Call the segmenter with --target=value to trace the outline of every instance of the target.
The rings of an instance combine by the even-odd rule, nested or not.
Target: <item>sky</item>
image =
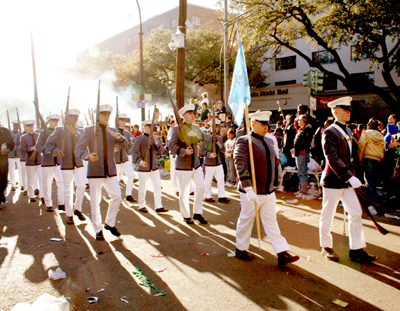
[[[76,53],[134,26],[139,23],[137,5],[135,0],[72,0],[68,1],[50,0],[0,1],[0,2],[0,122],[4,127],[7,123],[7,108],[10,112],[11,121],[16,119],[15,106],[19,109],[21,120],[31,118],[34,114],[33,97],[34,99],[32,64],[30,41],[31,29],[33,35],[38,87],[39,103],[43,114],[58,113],[65,109],[68,87],[71,86],[71,96],[70,107],[80,108],[82,113],[87,111],[88,107],[95,108],[98,81],[78,81],[73,77],[60,74],[59,67],[74,65]],[[179,5],[179,0],[139,0],[143,21],[169,10]],[[126,107],[128,115],[136,112],[128,89],[124,94],[116,94],[106,87],[105,82],[102,87],[101,103],[108,103],[115,102],[115,96],[120,96],[120,107]],[[216,0],[189,0],[187,2],[215,9]],[[133,120],[137,124],[140,120],[139,116]],[[114,79],[109,74],[105,79]],[[84,121],[84,115],[79,118]]]

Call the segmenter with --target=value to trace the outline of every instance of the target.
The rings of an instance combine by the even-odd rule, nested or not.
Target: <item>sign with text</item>
[[[137,108],[145,108],[145,101],[137,101]]]

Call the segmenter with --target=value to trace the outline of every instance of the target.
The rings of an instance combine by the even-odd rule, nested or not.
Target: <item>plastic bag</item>
[[[321,166],[312,158],[310,158],[310,160],[308,164],[307,165],[309,171],[317,171],[321,170]]]
[[[282,166],[283,167],[287,165],[287,159],[282,150],[280,150],[279,155],[279,159]]]
[[[48,272],[48,277],[53,280],[56,280],[66,278],[66,273],[64,271],[63,272],[59,266],[56,270],[57,271],[54,271],[50,269]]]
[[[69,302],[62,296],[58,298],[53,296],[46,293],[37,298],[37,300],[31,305],[27,303],[19,303],[13,307],[12,311],[69,311],[70,307]]]

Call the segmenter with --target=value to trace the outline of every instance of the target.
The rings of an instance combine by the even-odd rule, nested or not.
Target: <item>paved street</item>
[[[343,308],[332,303],[335,298],[349,303],[347,310],[398,310],[400,303],[400,229],[398,221],[377,217],[390,234],[382,236],[368,218],[363,220],[368,252],[379,257],[370,265],[353,263],[348,258],[348,237],[343,235],[343,212],[339,207],[333,226],[334,248],[341,258],[339,263],[329,262],[321,257],[318,239],[318,226],[321,200],[301,201],[296,204],[289,204],[284,201],[294,199],[293,193],[277,193],[279,206],[278,221],[282,232],[290,244],[291,252],[301,257],[299,261],[284,268],[278,268],[277,259],[264,233],[259,251],[254,227],[250,250],[255,257],[252,262],[243,262],[227,254],[235,251],[235,227],[240,208],[237,190],[230,189],[226,194],[231,200],[230,204],[206,203],[204,215],[211,225],[187,225],[183,223],[177,200],[169,180],[163,180],[163,206],[172,211],[163,215],[156,215],[153,206],[152,189],[150,185],[147,197],[150,213],[143,214],[126,202],[121,205],[116,224],[122,235],[119,239],[104,231],[106,241],[96,241],[90,219],[89,190],[84,201],[83,211],[89,220],[81,222],[74,216],[76,226],[66,224],[66,213],[48,213],[43,205],[36,203],[29,204],[27,196],[20,195],[19,190],[6,196],[8,201],[0,212],[0,310],[10,310],[19,302],[33,303],[38,297],[45,293],[58,297],[62,295],[69,297],[70,310],[339,310]],[[165,292],[166,296],[158,296],[155,289],[139,285],[141,281],[134,273],[137,266],[159,291]],[[55,281],[48,279],[48,270],[58,268],[66,272],[68,278]],[[105,218],[108,196],[104,193],[101,212]],[[89,304],[88,296],[99,297],[98,303]],[[54,237],[61,237],[63,241],[55,242],[49,240]],[[158,259],[150,255],[166,254]],[[162,272],[155,272],[156,268],[167,268]],[[133,197],[137,198],[137,189],[135,185]],[[52,194],[56,194],[54,182]]]

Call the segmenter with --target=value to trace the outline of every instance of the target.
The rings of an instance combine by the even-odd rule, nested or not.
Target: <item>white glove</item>
[[[249,188],[245,188],[246,194],[249,201],[253,202],[257,202],[258,198],[257,194],[254,191],[251,187],[247,187]]]
[[[356,177],[354,176],[352,177],[348,180],[348,181],[353,188],[358,188],[362,186],[362,185],[361,181]]]

